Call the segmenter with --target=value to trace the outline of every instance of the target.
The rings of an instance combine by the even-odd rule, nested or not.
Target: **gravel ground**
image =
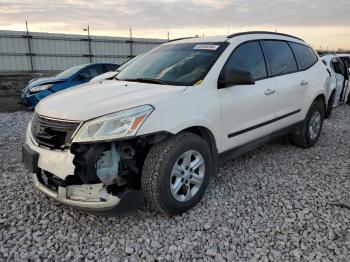
[[[229,260],[259,260],[263,261],[306,260],[324,261],[330,260],[349,261],[350,253],[350,209],[344,206],[349,203],[350,187],[350,106],[343,106],[336,109],[331,119],[326,121],[319,143],[312,149],[304,150],[287,143],[285,139],[261,147],[241,157],[225,163],[218,177],[213,179],[212,184],[201,203],[192,210],[181,216],[171,218],[145,210],[140,210],[114,217],[98,217],[72,210],[53,201],[35,190],[29,178],[29,174],[22,166],[20,160],[20,147],[26,125],[32,113],[27,112],[5,113],[0,114],[0,169],[1,173],[0,196],[0,260],[47,260],[78,261],[99,260],[103,261],[138,260]]]

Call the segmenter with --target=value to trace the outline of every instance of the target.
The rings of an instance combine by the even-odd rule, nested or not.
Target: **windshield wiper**
[[[135,79],[121,79],[119,80],[126,81],[132,81],[137,82],[152,83],[159,84],[168,85],[168,83],[164,81],[159,79],[147,78],[137,78]]]

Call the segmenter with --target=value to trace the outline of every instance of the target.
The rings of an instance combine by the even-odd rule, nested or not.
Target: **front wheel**
[[[214,170],[210,150],[208,145],[204,139],[194,134],[184,132],[153,146],[150,150],[145,160],[141,179],[142,189],[148,205],[151,209],[170,215],[176,215],[187,211],[199,202],[207,187],[211,176]]]
[[[315,145],[318,140],[321,133],[322,128],[324,119],[325,109],[324,103],[320,100],[316,100],[318,101],[313,102],[307,114],[305,119],[301,125],[292,136],[293,143],[303,148],[309,148]]]

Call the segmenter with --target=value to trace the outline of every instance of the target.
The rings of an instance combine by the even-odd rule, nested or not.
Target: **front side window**
[[[264,48],[266,51],[271,70],[272,76],[276,76],[296,72],[298,71],[296,62],[292,51],[287,42],[281,41],[269,40],[265,40],[261,42],[263,42]]]
[[[301,44],[289,42],[291,43],[289,43],[293,51],[296,58],[299,69],[300,70],[305,70],[309,68],[317,62],[317,57],[314,51],[309,47]]]
[[[243,71],[250,72],[255,80],[258,80],[267,77],[266,65],[263,53],[260,45],[258,41],[254,41],[252,42],[248,42],[241,45],[235,49],[230,57],[224,67],[225,72],[229,72],[234,70],[237,71]]]
[[[79,77],[83,77],[85,79],[90,79],[105,72],[104,67],[102,65],[98,64],[99,65],[94,65],[89,67],[86,69],[82,70],[82,72],[80,72]]]
[[[193,85],[204,78],[224,49],[226,48],[227,44],[221,42],[219,43],[195,43],[173,44],[163,45],[144,55],[128,66],[118,74],[117,79],[127,81],[152,82],[161,84],[182,85]]]

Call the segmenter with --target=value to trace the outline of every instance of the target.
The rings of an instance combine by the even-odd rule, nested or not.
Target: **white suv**
[[[330,78],[322,61],[311,47],[299,38],[283,34],[266,32],[247,32],[224,37],[192,38],[169,42],[154,49],[119,73],[116,80],[84,86],[61,92],[41,101],[37,106],[32,120],[28,126],[23,152],[23,162],[32,172],[35,186],[49,196],[65,204],[85,210],[104,213],[136,203],[135,199],[145,199],[149,207],[155,210],[172,215],[185,212],[199,202],[208,185],[211,176],[216,175],[219,157],[234,157],[278,136],[290,134],[295,144],[305,148],[313,146],[319,138],[327,104],[327,89]]]

